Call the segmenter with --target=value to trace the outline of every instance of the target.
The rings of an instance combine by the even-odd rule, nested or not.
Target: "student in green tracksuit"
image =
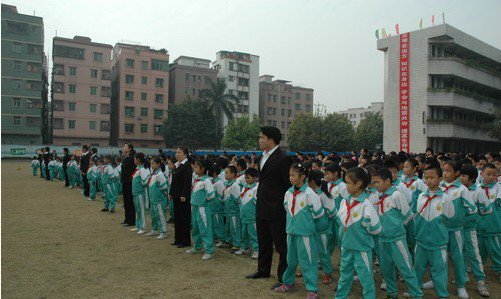
[[[479,186],[485,193],[492,207],[492,213],[479,218],[477,229],[479,240],[479,246],[480,254],[484,263],[490,257],[492,264],[492,269],[498,274],[498,282],[501,283],[501,183],[497,182],[498,176],[496,166],[490,163],[487,163],[482,172],[483,181]]]
[[[223,192],[225,187],[223,182],[219,176],[221,169],[218,164],[213,164],[208,174],[212,177],[213,188],[215,193],[215,196],[213,200],[209,201],[209,206],[211,213],[213,232],[213,239],[217,241],[215,245],[217,247],[222,247],[226,239],[225,232],[224,215]]]
[[[89,197],[91,200],[95,200],[96,194],[96,180],[98,173],[98,162],[96,158],[91,158],[89,161],[89,167],[87,171],[87,177],[89,184]]]
[[[117,165],[114,170],[117,176],[117,178],[115,181],[115,186],[118,195],[122,194],[122,190],[121,175],[121,167],[122,159],[121,157],[117,157],[116,160]]]
[[[379,253],[378,253],[380,269],[386,283],[386,290],[389,298],[398,298],[398,293],[395,274],[395,267],[402,276],[408,288],[410,296],[414,298],[422,298],[423,294],[417,280],[413,267],[412,259],[407,245],[405,225],[412,219],[413,215],[407,201],[395,187],[391,185],[392,179],[392,175],[390,171],[384,167],[376,171],[372,179],[380,195],[379,200],[376,204],[376,207],[382,227],[381,233],[378,237],[379,247]]]
[[[363,289],[363,298],[376,298],[375,287],[372,266],[374,239],[372,236],[380,234],[381,228],[381,223],[372,203],[368,199],[367,187],[371,181],[370,175],[365,172],[362,168],[356,167],[348,170],[345,177],[346,187],[350,195],[341,202],[340,207],[336,215],[336,221],[338,222],[341,251],[340,277],[335,298],[340,299],[347,298],[351,290],[353,280],[354,272],[356,272]]]
[[[346,185],[343,179],[344,175],[342,170],[338,163],[332,162],[328,164],[324,167],[325,175],[325,179],[328,185],[327,186],[329,192],[334,200],[335,204],[335,210],[337,211],[343,198],[345,198],[349,195],[346,189]],[[332,221],[332,229],[335,239],[333,243],[339,245],[339,227],[336,221]]]
[[[158,239],[165,239],[167,236],[167,225],[166,212],[168,189],[168,185],[167,180],[162,171],[162,161],[160,157],[153,157],[150,161],[152,175],[148,178],[148,193],[151,205],[150,213],[151,211],[152,230],[145,235],[151,236],[159,234]]]
[[[454,217],[445,221],[445,224],[449,233],[449,240],[448,249],[454,270],[455,277],[455,281],[459,298],[469,298],[465,286],[467,280],[466,269],[463,252],[464,244],[463,240],[464,236],[464,231],[463,227],[465,222],[466,215],[473,215],[477,213],[477,208],[475,204],[468,195],[467,188],[462,185],[459,179],[461,167],[460,162],[453,160],[449,160],[442,165],[444,181],[440,184],[442,190],[453,202],[455,209]]]
[[[169,190],[172,183],[172,178],[176,168],[176,163],[177,161],[175,157],[171,157],[167,159],[167,165],[168,173],[166,177],[167,179]],[[168,203],[169,213],[170,217],[168,221],[170,223],[174,223],[174,216],[175,218],[174,210],[174,206],[173,199],[169,197],[168,198]]]
[[[240,200],[240,188],[236,180],[237,170],[235,166],[231,165],[226,168],[225,173],[226,183],[223,191],[224,213],[226,220],[226,242],[231,244],[231,248],[232,254],[240,249],[241,241],[241,231],[240,208],[241,203]]]
[[[467,194],[477,206],[478,214],[468,215],[466,216],[464,226],[464,249],[465,261],[469,263],[475,279],[477,283],[477,290],[481,296],[487,297],[490,295],[485,283],[485,277],[482,260],[479,251],[477,232],[477,222],[479,217],[492,213],[492,206],[484,191],[475,184],[478,174],[478,170],[472,165],[464,165],[461,169],[460,181],[468,189]]]
[[[42,178],[45,178],[46,176],[46,166],[44,162],[42,162],[41,167]]]
[[[212,181],[207,174],[210,165],[208,161],[204,159],[197,159],[194,164],[194,179],[192,183],[192,188],[190,201],[191,207],[192,231],[192,237],[194,241],[194,247],[187,251],[188,254],[194,254],[203,248],[204,246],[205,252],[201,260],[208,260],[212,258],[214,253],[214,249],[212,229],[212,219],[210,209],[208,206],[208,202],[213,200],[214,196],[214,191]]]
[[[134,160],[136,167],[132,175],[132,189],[133,199],[136,216],[135,221],[136,223],[135,228],[131,229],[131,231],[136,231],[140,235],[146,233],[146,217],[145,212],[147,205],[147,201],[149,201],[146,188],[150,174],[150,171],[144,167],[145,159],[145,155],[141,152],[135,154]]]
[[[319,196],[310,188],[306,182],[308,171],[302,164],[296,164],[291,167],[289,174],[290,181],[293,186],[285,193],[284,202],[284,206],[286,210],[287,255],[287,268],[283,275],[283,284],[273,290],[282,293],[295,291],[296,269],[298,265],[300,266],[306,288],[308,292],[308,298],[317,298],[318,286],[318,271],[317,248],[315,239],[316,227],[316,219],[320,219],[325,214]]]
[[[237,169],[237,173],[238,171],[236,178],[237,183],[241,189],[242,191],[246,184],[245,177],[245,172],[247,168],[247,162],[245,159],[241,158],[240,158],[238,159],[237,159],[234,165]]]
[[[104,158],[104,166],[101,178],[101,182],[105,193],[104,208],[100,211],[104,212],[115,213],[115,206],[117,199],[118,193],[117,193],[115,181],[118,179],[118,175],[116,174],[115,170],[112,165],[114,161],[112,155],[106,155]]]
[[[50,181],[54,181],[55,177],[55,160],[54,160],[51,158],[49,158],[50,162],[48,164],[49,171]]]
[[[429,167],[425,170],[423,178],[429,189],[419,195],[416,204],[413,208],[414,218],[414,231],[416,240],[415,257],[414,266],[419,285],[422,285],[423,275],[429,264],[430,266],[431,278],[438,297],[445,298],[449,296],[447,289],[447,275],[448,271],[447,252],[447,245],[449,241],[449,234],[444,220],[454,218],[455,209],[451,199],[440,189],[440,182],[442,179],[442,169],[438,165]]]
[[[256,200],[258,173],[257,169],[250,168],[246,170],[244,175],[245,179],[245,184],[240,196],[241,200],[240,216],[242,224],[242,241],[240,250],[236,251],[235,254],[240,255],[248,253],[249,242],[253,251],[252,258],[257,259],[258,257],[258,245],[256,227],[256,219],[255,215],[256,211]]]
[[[31,165],[33,172],[33,176],[37,176],[37,172],[40,166],[40,163],[38,159],[36,158],[38,157],[33,157],[33,161],[32,159]]]

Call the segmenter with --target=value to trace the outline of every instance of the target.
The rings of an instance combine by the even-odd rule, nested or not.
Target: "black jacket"
[[[281,217],[285,217],[284,198],[285,193],[291,186],[289,178],[289,170],[292,164],[292,158],[289,157],[278,147],[267,160],[259,174],[259,181],[257,193],[256,218],[261,218],[271,220],[280,219]]]
[[[134,171],[136,168],[136,166],[134,162],[134,154],[131,154],[123,159],[121,166],[121,180],[123,184],[131,184],[132,182],[132,175]]]
[[[67,169],[67,165],[71,158],[71,155],[67,154],[65,154],[62,161],[63,163],[63,169]]]
[[[172,182],[170,190],[170,194],[173,198],[177,199],[181,197],[185,197],[188,203],[189,202],[191,193],[192,175],[193,172],[189,161],[187,161],[183,164],[180,164],[173,174],[172,178]]]
[[[87,173],[87,171],[89,167],[90,160],[90,156],[91,156],[90,152],[85,153],[87,154],[82,155],[80,163],[80,169],[83,173],[85,176]]]

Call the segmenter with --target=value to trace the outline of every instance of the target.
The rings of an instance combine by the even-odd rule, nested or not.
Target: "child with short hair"
[[[256,219],[255,215],[256,211],[256,197],[257,189],[258,171],[253,168],[248,168],[245,172],[245,185],[240,196],[241,200],[240,216],[242,225],[242,238],[240,250],[235,252],[236,255],[246,254],[248,252],[249,240],[253,251],[252,258],[254,259],[258,259],[258,245],[256,227]]]
[[[146,188],[150,174],[150,171],[144,167],[145,159],[145,155],[140,152],[135,154],[134,161],[136,168],[132,175],[132,191],[135,210],[136,213],[135,228],[131,229],[131,231],[137,231],[137,234],[140,235],[146,233],[146,220],[145,211],[147,208],[147,202],[149,205],[149,201]]]
[[[246,184],[245,175],[245,171],[247,168],[247,163],[245,159],[241,158],[240,158],[238,159],[237,159],[234,166],[236,167],[238,173],[236,177],[237,182],[241,189],[243,189],[244,188]]]
[[[98,173],[98,162],[97,158],[90,158],[89,163],[89,167],[87,171],[87,177],[89,184],[89,199],[91,200],[95,200],[97,190],[96,187],[96,181]]]
[[[387,168],[392,174],[392,186],[395,186],[397,190],[399,190],[404,197],[405,197],[408,202],[409,206],[410,205],[412,200],[412,196],[411,192],[406,186],[399,178],[399,174],[400,170],[399,165],[399,161],[395,158],[390,157],[383,162],[383,168]]]
[[[211,214],[213,231],[213,239],[217,241],[215,245],[217,247],[222,247],[226,239],[225,232],[224,216],[223,193],[225,187],[224,184],[219,176],[221,170],[220,166],[216,163],[214,163],[209,170],[209,174],[212,178],[212,182],[214,190],[214,199],[210,201],[208,205],[209,205]]]
[[[166,210],[168,190],[167,181],[161,169],[162,161],[159,157],[153,157],[150,162],[152,175],[148,178],[148,183],[147,185],[149,198],[151,202],[151,208],[150,210],[151,214],[152,230],[145,235],[152,236],[159,234],[157,238],[159,240],[167,238],[167,224],[165,214],[166,214]]]
[[[115,213],[115,206],[117,198],[117,194],[115,182],[117,179],[117,175],[112,165],[113,163],[113,157],[110,155],[106,155],[103,160],[103,170],[101,178],[101,182],[105,193],[104,208],[101,210],[102,212]]]
[[[316,226],[315,221],[324,215],[324,211],[319,196],[310,188],[306,182],[308,175],[307,169],[301,164],[295,164],[290,168],[289,175],[290,181],[293,186],[286,192],[284,200],[284,206],[286,210],[287,253],[287,268],[283,275],[283,284],[273,290],[276,292],[285,293],[294,291],[296,278],[295,273],[298,264],[301,268],[305,285],[308,292],[307,297],[309,299],[317,298],[318,286],[318,271],[317,248],[315,238]]]
[[[442,169],[437,165],[426,168],[424,175],[424,180],[428,189],[419,195],[416,204],[413,208],[414,215],[414,230],[416,241],[415,257],[414,266],[418,283],[421,286],[423,275],[428,265],[430,265],[431,278],[438,297],[445,298],[449,296],[447,289],[447,274],[448,270],[447,255],[447,245],[449,241],[449,236],[444,220],[453,218],[455,213],[455,209],[451,199],[440,189],[440,183],[442,179]]]
[[[240,187],[236,181],[237,171],[236,167],[230,164],[225,171],[225,177],[226,181],[223,193],[224,211],[226,219],[226,242],[231,244],[231,248],[232,254],[240,249],[241,241],[241,232],[240,209],[241,202],[240,195]]]
[[[39,167],[40,167],[40,163],[36,156],[34,156],[32,161],[31,164],[32,169],[33,173],[33,176],[37,176],[37,172]]]
[[[339,233],[341,250],[340,277],[335,298],[347,298],[351,290],[355,270],[363,289],[363,298],[376,298],[375,287],[372,266],[372,251],[374,247],[374,240],[373,235],[378,235],[381,230],[381,224],[378,215],[371,202],[367,200],[368,196],[366,189],[371,181],[370,175],[361,168],[355,167],[348,170],[345,176],[346,188],[350,195],[343,199],[336,215],[336,220],[339,226]]]

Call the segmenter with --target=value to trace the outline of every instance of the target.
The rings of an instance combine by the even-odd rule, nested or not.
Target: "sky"
[[[423,18],[423,27],[431,27],[431,16],[435,14],[435,24],[442,24],[442,12],[447,23],[497,48],[501,48],[501,1],[491,0],[468,1],[464,0],[433,1],[361,0],[340,1],[336,0],[179,0],[145,0],[141,1],[93,0],[82,1],[78,0],[5,0],[1,3],[15,5],[20,13],[44,17],[45,39],[45,52],[52,56],[52,40],[54,36],[71,38],[76,35],[87,36],[96,42],[114,44],[118,42],[135,42],[157,49],[164,48],[169,51],[171,62],[181,55],[191,56],[213,60],[219,50],[240,51],[260,56],[260,75],[267,74],[274,75],[276,79],[288,80],[297,85],[314,89],[314,104],[324,104],[329,112],[358,107],[366,107],[375,101],[383,101],[383,53],[376,49],[375,29],[384,27],[387,33],[395,34],[395,24],[399,24],[401,33],[419,29],[419,20]]]

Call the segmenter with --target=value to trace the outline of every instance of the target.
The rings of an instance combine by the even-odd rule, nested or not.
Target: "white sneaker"
[[[159,233],[158,231],[154,230],[151,231],[145,234],[145,236],[151,236],[158,235]]]
[[[468,295],[465,288],[459,288],[457,289],[458,295],[459,298],[466,299],[470,297]]]
[[[252,256],[250,257],[253,259],[258,259],[259,255],[258,252],[253,252]]]
[[[410,294],[408,292],[404,292],[402,295],[402,297],[407,298],[411,298]]]
[[[488,290],[487,286],[486,286],[484,281],[479,281],[477,284],[477,290],[479,294],[483,297],[489,297],[490,295],[489,291]]]
[[[130,231],[139,231],[139,229],[137,228],[134,228],[130,229]]]
[[[356,274],[353,278],[353,281],[359,281],[359,278]]]
[[[236,255],[240,255],[247,254],[248,252],[248,250],[242,249],[242,248],[236,251],[235,252]]]
[[[161,233],[156,239],[160,240],[163,239],[167,238],[167,234],[165,233]]]
[[[207,260],[211,259],[213,256],[213,254],[205,253],[202,258],[202,260],[206,261]]]
[[[217,247],[222,247],[224,243],[222,241],[218,241],[215,245]]]
[[[144,230],[140,229],[137,233],[139,235],[145,234],[146,232],[146,230]]]
[[[434,287],[433,281],[430,280],[430,281],[425,282],[422,287],[422,289],[426,290],[431,289],[435,288]]]
[[[197,250],[197,249],[193,247],[193,248],[190,249],[185,252],[188,254],[194,254],[198,252],[200,250]]]
[[[381,291],[382,290],[386,290],[387,288],[386,282],[383,280],[380,286]]]

